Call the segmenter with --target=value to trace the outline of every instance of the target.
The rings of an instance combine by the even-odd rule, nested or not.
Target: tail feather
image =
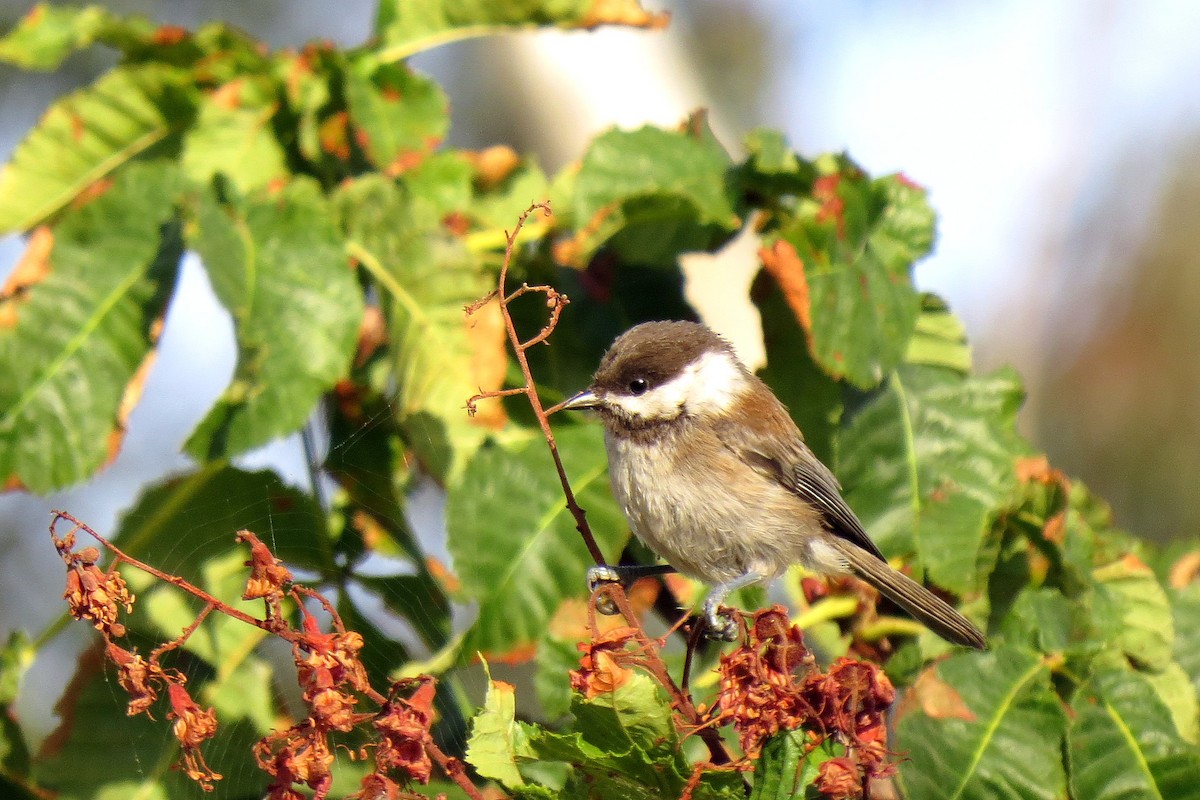
[[[986,639],[979,629],[956,610],[924,587],[891,567],[875,555],[837,538],[832,543],[847,562],[848,567],[854,574],[873,586],[883,595],[903,608],[914,618],[948,641],[982,650],[987,648]]]

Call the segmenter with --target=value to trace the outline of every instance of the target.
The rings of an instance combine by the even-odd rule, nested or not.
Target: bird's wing
[[[842,496],[840,485],[834,475],[809,449],[782,405],[777,409],[759,418],[763,424],[739,427],[735,434],[731,427],[721,426],[717,433],[724,446],[732,450],[734,454],[821,511],[831,532],[883,560],[887,561]],[[780,436],[780,430],[788,431],[790,435]]]

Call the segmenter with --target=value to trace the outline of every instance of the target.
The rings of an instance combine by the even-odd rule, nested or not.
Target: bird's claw
[[[712,639],[723,641],[733,641],[737,639],[740,633],[740,626],[738,621],[732,613],[722,613],[718,603],[707,602],[705,606],[704,614],[707,627],[706,635]]]
[[[603,565],[590,567],[587,571],[586,575],[589,592],[594,594],[600,585],[608,583],[622,583],[621,574],[611,566]],[[602,594],[596,598],[595,605],[597,611],[602,615],[611,616],[618,614],[619,610],[608,594]]]

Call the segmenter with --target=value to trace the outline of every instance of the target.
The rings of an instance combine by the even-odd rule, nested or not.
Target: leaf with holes
[[[161,316],[174,285],[181,250],[177,226],[172,224],[180,182],[178,172],[162,163],[136,165],[124,171],[107,191],[67,214],[54,230],[52,248],[37,277],[0,295],[0,481],[44,493],[86,479],[113,455],[120,442],[121,402],[157,337]],[[136,386],[128,398],[136,402]]]
[[[300,428],[321,396],[348,372],[363,311],[363,298],[320,188],[310,179],[298,179],[274,196],[242,200],[223,207],[208,193],[201,198],[190,243],[200,255],[218,297],[233,315],[239,359],[230,385],[187,442],[186,450],[201,460],[237,455]]]
[[[563,598],[586,595],[585,572],[593,563],[565,505],[561,485],[544,443],[539,439],[509,448],[494,445],[481,449],[471,461],[461,481],[450,489],[447,512],[448,542],[456,573],[469,595],[479,602],[479,614],[463,645],[463,652],[505,653],[537,641]],[[564,426],[556,435],[566,470],[600,548],[609,559],[615,559],[627,538],[626,525],[608,489],[607,464],[600,426]]]

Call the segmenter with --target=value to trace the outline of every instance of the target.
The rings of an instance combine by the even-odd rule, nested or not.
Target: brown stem
[[[455,758],[448,756],[427,736],[424,743],[425,750],[451,780],[462,789],[464,793],[473,800],[483,800],[483,796],[471,781],[461,761]]]
[[[540,400],[526,355],[528,347],[546,340],[556,325],[566,298],[549,287],[531,287],[524,285],[510,296],[506,292],[506,280],[518,236],[529,215],[540,208],[549,216],[550,208],[547,202],[532,205],[520,216],[514,230],[506,235],[506,249],[499,276],[497,294],[501,299],[501,309],[509,340],[525,381],[524,393],[529,401],[551,453],[564,494],[567,507],[575,521],[578,530],[592,558],[597,565],[605,565],[605,559],[586,520],[586,513],[579,505],[572,490],[549,423],[548,416]],[[551,318],[540,332],[527,343],[521,340],[507,306],[512,299],[533,291],[545,292],[552,303]]]
[[[709,750],[711,763],[718,765],[730,763],[732,759],[718,732],[707,723],[695,706],[689,694],[681,689],[670,676],[668,668],[650,639],[646,636],[640,622],[620,584],[606,584],[598,590],[606,592],[626,621],[639,632],[639,641],[643,646],[642,651],[644,655],[639,664],[664,687],[671,699],[672,706],[680,716],[688,728],[695,730]]]

